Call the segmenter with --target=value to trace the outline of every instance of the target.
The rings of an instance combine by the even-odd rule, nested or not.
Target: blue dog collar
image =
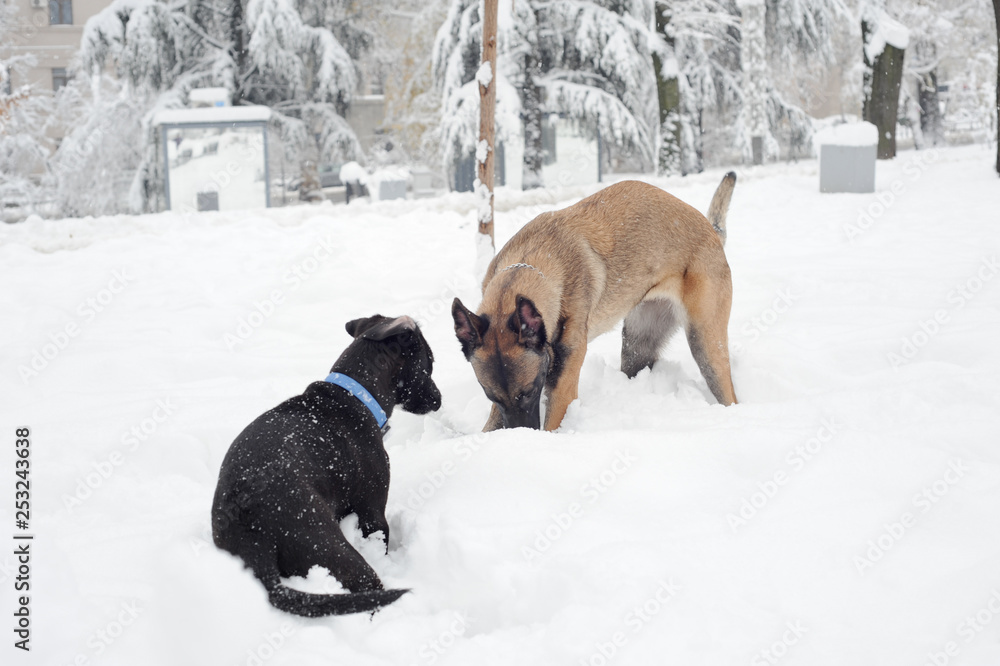
[[[371,393],[355,380],[347,376],[340,373],[331,373],[324,381],[338,386],[348,391],[349,393],[362,402],[375,418],[378,425],[384,435],[388,429],[387,422],[387,416],[385,412]]]

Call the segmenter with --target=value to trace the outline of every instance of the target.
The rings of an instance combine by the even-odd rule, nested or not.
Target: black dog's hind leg
[[[651,367],[659,357],[659,353],[667,339],[676,331],[680,323],[676,308],[672,302],[664,299],[640,302],[625,318],[622,336],[621,369],[630,379],[644,368]]]
[[[278,564],[283,576],[306,576],[310,568],[317,565],[326,568],[350,593],[384,589],[376,573],[364,559],[349,543],[341,530],[339,523],[330,507],[316,496],[297,517],[296,523],[286,526],[288,537],[278,545]]]
[[[330,531],[304,540],[305,549],[313,554],[313,564],[324,567],[348,590],[354,593],[372,590],[382,590],[383,586],[376,573],[364,559],[348,542],[341,531],[339,525],[334,523]]]
[[[381,531],[385,542],[386,553],[388,552],[389,542],[389,526],[384,514],[384,506],[380,509],[375,509],[364,514],[358,512],[359,525],[362,535],[366,538],[375,533]]]

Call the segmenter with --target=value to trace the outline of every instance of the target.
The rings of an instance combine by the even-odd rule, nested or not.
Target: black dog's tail
[[[717,189],[714,195],[710,205],[707,217],[709,221],[721,239],[724,246],[727,237],[726,224],[726,219],[729,206],[737,178],[735,172],[729,172],[724,177]]]
[[[355,593],[335,594],[320,594],[304,592],[287,587],[281,583],[279,572],[272,553],[261,553],[254,562],[248,562],[256,577],[261,580],[268,592],[270,603],[280,610],[305,617],[319,617],[333,615],[341,615],[375,611],[382,607],[392,603],[408,592],[408,589],[390,590],[373,590]]]
[[[395,601],[410,590],[374,590],[365,592],[341,594],[318,594],[303,592],[284,586],[279,582],[268,590],[270,603],[280,610],[306,617],[315,617],[350,614],[374,611]]]

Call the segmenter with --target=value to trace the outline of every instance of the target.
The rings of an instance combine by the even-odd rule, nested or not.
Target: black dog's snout
[[[418,381],[413,381],[405,392],[402,404],[403,409],[409,412],[417,414],[425,414],[440,409],[442,400],[441,393],[428,372],[424,372]]]
[[[413,409],[407,410],[412,412],[421,414],[436,411],[441,407],[442,398],[439,390],[432,380],[428,379],[425,385],[421,388],[417,409]]]
[[[432,388],[431,395],[431,411],[435,411],[441,408],[442,401],[442,397],[440,392],[437,386],[432,383],[431,388]]]

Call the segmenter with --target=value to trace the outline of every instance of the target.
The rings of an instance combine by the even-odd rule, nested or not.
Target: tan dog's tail
[[[737,178],[735,172],[729,172],[724,177],[717,189],[712,199],[708,212],[707,218],[720,237],[724,245],[727,237],[726,224],[726,217]]]

